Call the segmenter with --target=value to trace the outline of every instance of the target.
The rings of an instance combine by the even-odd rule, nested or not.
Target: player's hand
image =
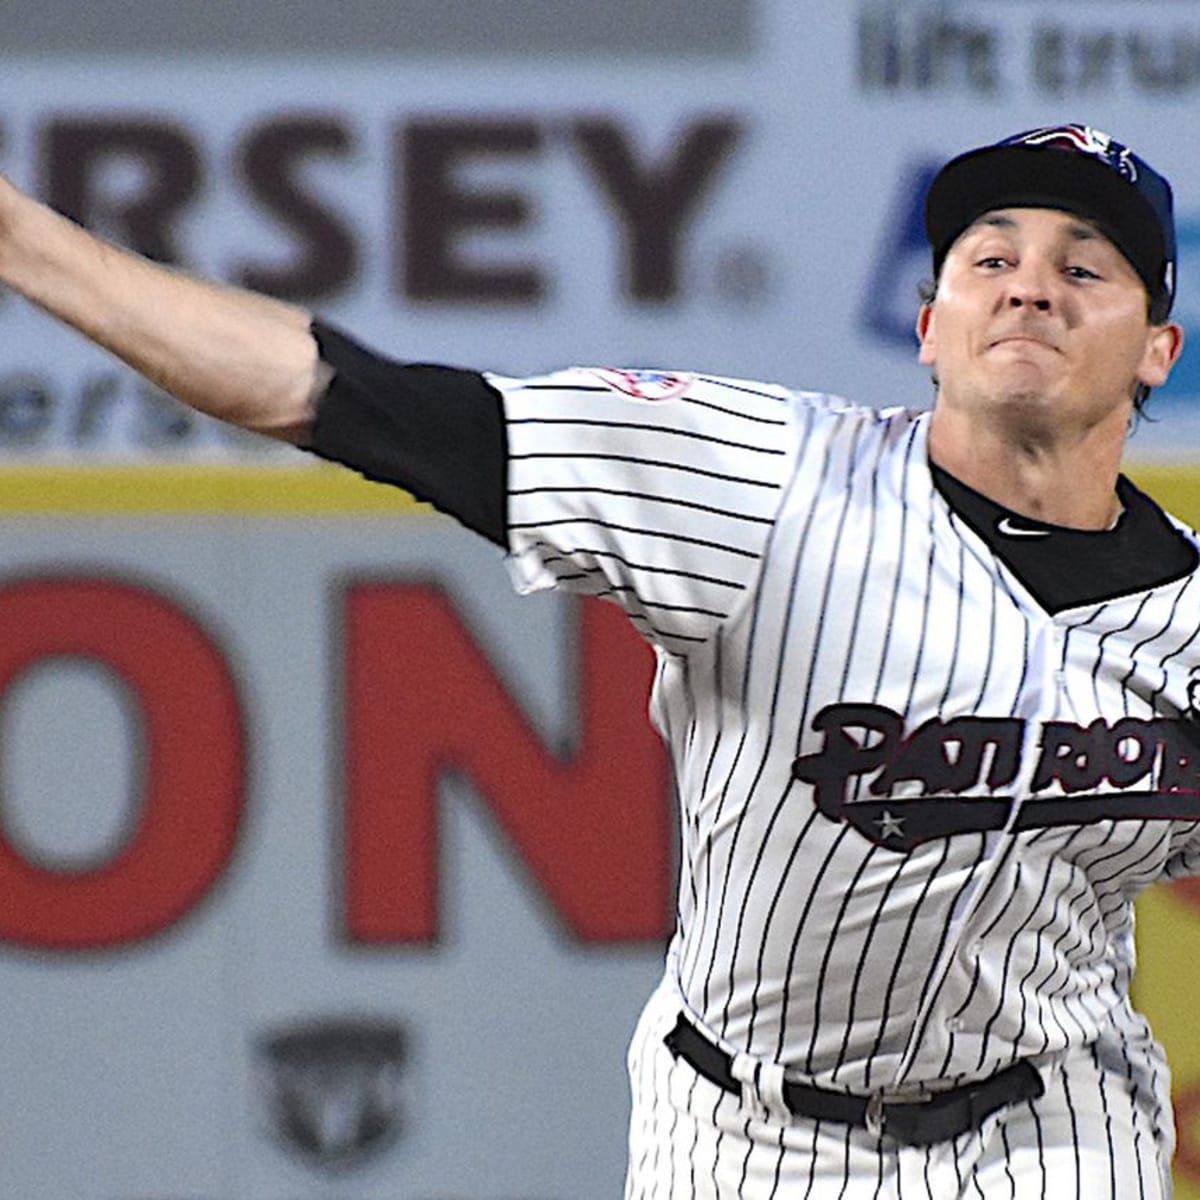
[[[49,214],[50,210],[20,189],[0,172],[0,287],[7,285],[20,291],[23,255],[20,246],[22,228],[41,211]]]
[[[8,242],[14,206],[21,198],[21,194],[4,175],[0,173],[0,250]]]
[[[30,203],[29,198],[25,195],[2,174],[0,174],[0,303],[9,299],[9,289],[15,282],[12,274],[15,236],[19,210],[22,203]]]

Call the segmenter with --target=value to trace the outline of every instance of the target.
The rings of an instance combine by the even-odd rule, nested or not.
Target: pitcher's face
[[[1014,418],[1088,427],[1109,419],[1127,421],[1138,384],[1156,387],[1165,381],[1182,343],[1177,325],[1150,325],[1147,295],[1141,279],[1115,245],[1091,222],[1056,209],[1010,208],[987,213],[966,230],[947,253],[934,299],[920,310],[920,361],[934,368],[939,384],[938,404],[1011,412]]]

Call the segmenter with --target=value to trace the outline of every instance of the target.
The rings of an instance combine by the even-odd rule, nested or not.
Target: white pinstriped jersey
[[[827,397],[729,379],[574,370],[535,380],[488,379],[503,395],[508,422],[510,559],[520,588],[561,586],[619,601],[659,655],[651,712],[672,753],[683,817],[678,926],[669,961],[691,1013],[729,1049],[784,1063],[792,1076],[851,1090],[986,1076],[1015,1059],[1115,1037],[1153,1086],[1158,1054],[1126,997],[1133,965],[1132,898],[1152,880],[1200,868],[1200,737],[1192,747],[1188,687],[1200,663],[1200,581],[1194,575],[1138,593],[1049,615],[947,504],[932,482],[926,454],[927,414],[853,407]]]

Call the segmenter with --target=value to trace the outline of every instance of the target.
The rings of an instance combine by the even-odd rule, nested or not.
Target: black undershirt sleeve
[[[311,441],[305,448],[321,457],[348,466],[371,480],[399,486],[506,549],[506,487],[507,443],[500,396],[478,372],[442,366],[398,363],[374,353],[318,319],[311,326],[321,357],[336,373],[318,404]]]

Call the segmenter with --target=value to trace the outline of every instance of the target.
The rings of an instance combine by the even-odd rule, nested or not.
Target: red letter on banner
[[[50,869],[27,860],[0,834],[0,939],[37,948],[94,949],[119,945],[147,937],[172,925],[193,907],[215,882],[231,855],[243,801],[243,751],[240,712],[234,688],[221,654],[191,619],[160,596],[132,585],[93,579],[27,581],[0,590],[0,697],[23,672],[51,658],[79,658],[104,665],[126,683],[139,704],[144,732],[142,786],[137,826],[119,850],[102,866],[81,871]]]
[[[1186,877],[1173,881],[1169,886],[1172,894],[1194,909],[1200,909],[1200,877]]]
[[[350,587],[346,597],[346,917],[348,937],[360,943],[432,942],[438,929],[438,780],[450,768],[469,774],[519,857],[571,933],[588,942],[659,940],[668,932],[671,884],[668,781],[665,751],[644,716],[653,658],[618,610],[595,600],[579,604],[579,726],[573,755],[560,759],[547,751],[442,593],[427,585],[367,584]]]
[[[1193,1186],[1200,1183],[1200,1086],[1193,1084],[1177,1088],[1174,1103],[1175,1116],[1178,1134],[1178,1144],[1174,1161],[1174,1165],[1177,1181],[1185,1181]]]

